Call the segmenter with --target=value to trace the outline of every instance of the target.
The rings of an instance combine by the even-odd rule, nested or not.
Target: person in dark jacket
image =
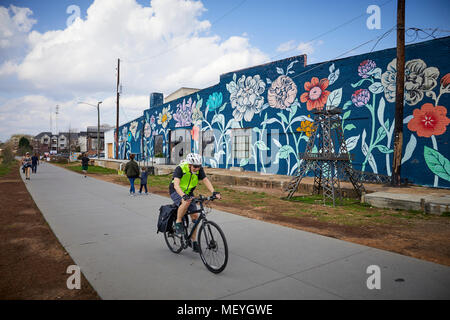
[[[131,153],[130,157],[130,161],[126,163],[124,170],[124,172],[128,178],[130,182],[130,195],[133,196],[135,195],[135,190],[134,183],[135,179],[139,177],[139,173],[140,173],[139,167],[136,161],[134,161],[135,155]]]
[[[32,173],[37,173],[37,167],[39,163],[39,158],[37,153],[36,153],[31,157],[32,163]]]
[[[145,192],[146,196],[148,194],[147,185],[148,172],[147,167],[143,167],[142,170],[140,178],[140,187],[139,194],[143,193],[142,192],[142,189],[145,188]]]
[[[84,174],[84,177],[86,177],[86,175],[88,168],[89,163],[89,159],[84,152],[83,155],[81,159],[82,165],[82,170]]]

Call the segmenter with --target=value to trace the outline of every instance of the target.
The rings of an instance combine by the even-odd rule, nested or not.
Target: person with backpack
[[[134,185],[135,179],[139,177],[139,175],[140,171],[139,166],[136,161],[134,161],[135,156],[134,154],[130,154],[130,161],[126,163],[124,170],[124,172],[128,178],[130,182],[130,196],[134,196],[135,194],[135,187]]]
[[[139,194],[142,194],[142,189],[145,188],[145,195],[147,195],[148,194],[147,185],[148,172],[147,167],[143,167],[142,170],[140,178],[140,187]]]
[[[174,204],[178,206],[176,222],[175,226],[177,234],[183,234],[184,230],[182,219],[185,214],[189,211],[193,211],[197,209],[196,205],[192,202],[193,192],[199,181],[203,182],[209,191],[219,199],[221,199],[220,193],[214,191],[214,187],[208,179],[202,167],[202,158],[199,154],[191,153],[176,168],[173,174],[173,179],[169,187],[169,192],[170,196],[174,202]],[[192,237],[193,241],[193,248],[194,252],[198,252],[198,244],[196,240],[196,236],[197,230],[194,230]],[[195,223],[198,217],[198,213],[196,213],[191,215],[192,223]]]

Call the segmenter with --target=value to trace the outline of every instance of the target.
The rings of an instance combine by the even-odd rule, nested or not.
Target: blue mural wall
[[[225,168],[240,166],[246,170],[287,175],[293,175],[300,164],[299,153],[305,151],[307,141],[310,137],[314,110],[322,108],[332,109],[338,107],[342,109],[342,125],[348,149],[355,156],[352,164],[355,169],[387,175],[391,175],[393,153],[396,77],[396,49],[388,49],[380,51],[312,65],[306,65],[304,56],[298,56],[222,75],[218,84],[195,93],[144,111],[143,116],[120,127],[120,158],[128,157],[129,153],[139,153],[143,158],[154,156],[154,137],[161,134],[163,138],[163,152],[167,159],[170,155],[170,132],[179,129],[189,129],[191,133],[191,151],[201,153],[207,166]],[[416,184],[439,187],[450,188],[450,156],[447,107],[450,102],[450,81],[449,52],[450,36],[407,46],[405,64],[405,92],[403,153],[401,176]],[[239,130],[246,129],[250,132],[249,149],[246,157],[235,158],[232,138]],[[205,144],[213,151],[205,153]],[[141,136],[144,143],[138,143]]]
[[[143,150],[142,145],[142,139],[144,123],[144,117],[142,116],[134,120],[119,126],[119,159],[129,159],[129,155],[133,153],[135,156],[136,160],[143,160],[144,158]]]

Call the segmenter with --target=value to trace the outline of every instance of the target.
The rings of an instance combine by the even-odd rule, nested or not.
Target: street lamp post
[[[82,102],[78,102],[78,104],[86,104],[97,108],[98,116],[97,136],[97,158],[100,159],[100,118],[99,105],[103,102],[101,101],[100,101],[96,104],[98,105],[89,104],[91,103]]]

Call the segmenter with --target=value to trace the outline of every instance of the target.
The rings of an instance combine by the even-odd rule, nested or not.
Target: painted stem
[[[368,148],[368,151],[364,162],[362,166],[362,171],[365,171],[365,166],[372,151],[373,146],[373,142],[375,129],[375,122],[374,109],[374,105],[369,108],[368,106],[368,108],[371,113],[372,119],[372,128],[370,144]],[[374,97],[373,103],[375,103],[375,94]]]
[[[432,135],[431,138],[433,146],[433,149],[437,151],[438,151],[437,143],[436,139],[434,135]],[[437,187],[438,185],[438,180],[439,178],[436,174],[434,177],[434,187]]]

